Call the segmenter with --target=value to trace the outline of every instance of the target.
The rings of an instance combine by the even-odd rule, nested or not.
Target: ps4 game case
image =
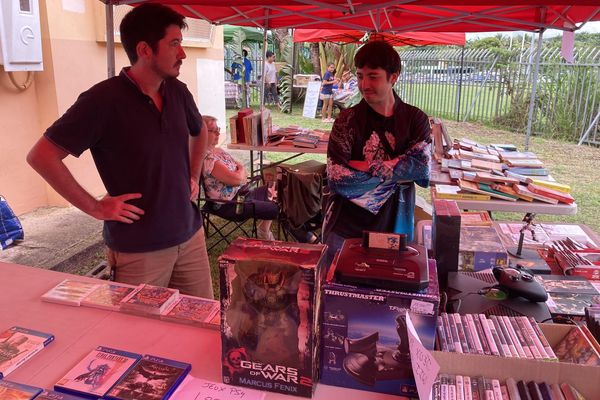
[[[311,397],[317,378],[318,354],[318,309],[321,277],[325,268],[320,264],[326,246],[298,243],[237,238],[226,250],[220,258],[222,364],[223,382],[255,389],[306,397]]]
[[[439,289],[435,260],[429,260],[429,286],[418,292],[407,292],[372,288],[339,283],[335,279],[335,271],[329,271],[326,281],[323,285],[321,337],[321,360],[320,381],[324,384],[418,398],[418,394],[413,377],[406,328],[406,311],[409,311],[410,318],[423,345],[430,350],[434,349],[435,336],[439,303]]]

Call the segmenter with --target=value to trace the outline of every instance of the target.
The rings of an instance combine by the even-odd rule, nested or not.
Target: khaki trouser
[[[209,262],[206,247],[204,231],[202,227],[191,239],[179,245],[160,250],[142,253],[130,253],[118,252],[107,248],[107,256],[109,264],[114,272],[115,281],[135,285],[142,283],[179,289],[181,293],[206,298],[213,298],[213,293]]]

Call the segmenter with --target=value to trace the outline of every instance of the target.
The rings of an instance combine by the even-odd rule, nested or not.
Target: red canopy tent
[[[492,2],[480,0],[290,0],[271,0],[267,2],[258,0],[99,0],[107,4],[107,24],[109,33],[107,38],[109,75],[114,73],[114,45],[112,35],[112,5],[126,4],[133,5],[149,2],[166,4],[188,17],[203,19],[218,25],[224,24],[261,27],[266,29],[285,28],[351,29],[367,32],[459,32],[522,31],[539,32],[539,37],[532,81],[532,90],[525,144],[527,150],[532,124],[542,36],[545,29],[556,29],[566,31],[576,31],[587,22],[600,20],[600,3],[596,0],[507,0]]]
[[[403,46],[408,45],[417,46],[440,45],[455,45],[464,46],[466,40],[465,33],[451,32],[410,32],[394,33],[390,32],[382,33],[377,33],[371,32],[371,39],[377,37],[386,41],[394,46]],[[294,42],[320,42],[357,43],[365,36],[365,31],[347,30],[343,30],[337,29],[333,30],[319,29],[295,29],[293,34]]]

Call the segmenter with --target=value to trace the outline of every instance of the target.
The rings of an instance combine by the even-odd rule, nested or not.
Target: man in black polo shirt
[[[328,184],[331,194],[326,210],[323,231],[324,242],[328,245],[327,261],[331,262],[335,254],[346,238],[362,237],[362,230],[405,233],[412,239],[415,194],[414,181],[425,188],[429,183],[429,160],[430,128],[427,115],[416,107],[404,103],[394,92],[393,87],[400,75],[400,57],[391,45],[383,41],[372,41],[360,48],[354,59],[357,69],[358,87],[363,97],[359,104],[340,113],[332,128],[327,151],[327,168]]]
[[[176,79],[185,54],[181,45],[183,28],[187,26],[182,16],[166,6],[155,4],[145,4],[130,11],[124,18],[120,27],[122,44],[131,62],[131,67],[123,69],[119,76],[107,79],[81,94],[73,106],[49,128],[26,157],[32,167],[62,196],[84,212],[105,222],[103,234],[108,250],[108,257],[117,281],[134,284],[146,283],[177,288],[183,293],[206,297],[213,297],[209,266],[200,214],[192,201],[198,194],[198,181],[206,148],[207,131],[191,94],[185,84]],[[62,160],[70,154],[77,157],[89,148],[108,194],[99,200],[90,195],[74,178]]]

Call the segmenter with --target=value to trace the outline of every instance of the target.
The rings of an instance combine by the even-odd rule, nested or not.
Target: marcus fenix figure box
[[[334,280],[334,269],[328,273],[327,281],[323,286],[323,314],[321,329],[321,382],[332,385],[417,398],[418,396],[412,372],[406,328],[406,310],[424,346],[433,351],[439,303],[439,289],[435,264],[435,260],[428,260],[429,286],[417,292],[399,291],[339,283]]]
[[[224,383],[299,396],[310,397],[317,379],[318,351],[318,325],[316,307],[320,290],[318,282],[323,281],[317,277],[323,269],[319,265],[325,246],[285,242],[238,238],[227,249],[219,259],[221,296],[222,363]]]

